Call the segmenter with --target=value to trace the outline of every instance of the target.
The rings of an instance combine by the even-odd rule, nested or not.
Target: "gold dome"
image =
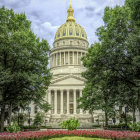
[[[60,39],[67,38],[77,38],[87,40],[87,36],[85,31],[84,28],[83,28],[78,24],[75,22],[74,13],[74,11],[70,3],[70,6],[67,12],[68,12],[68,16],[66,22],[67,23],[65,23],[59,27],[56,33],[55,37],[55,41]]]

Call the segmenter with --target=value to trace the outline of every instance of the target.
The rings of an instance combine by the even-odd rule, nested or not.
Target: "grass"
[[[49,139],[51,140],[109,140],[109,139],[95,138],[82,137],[78,137],[77,136],[73,137],[68,137],[54,138]]]

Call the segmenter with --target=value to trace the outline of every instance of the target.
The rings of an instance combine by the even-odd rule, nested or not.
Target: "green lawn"
[[[109,139],[95,138],[82,137],[78,137],[76,136],[74,137],[67,137],[57,138],[53,138],[49,140],[109,140]]]

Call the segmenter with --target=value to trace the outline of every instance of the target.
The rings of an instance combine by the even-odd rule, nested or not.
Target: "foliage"
[[[140,132],[140,122],[133,122],[135,123],[131,124],[128,125],[131,130],[133,131]]]
[[[85,57],[82,58],[83,64],[85,68],[86,66],[86,71],[81,74],[86,79],[86,83],[85,87],[83,91],[83,95],[80,99],[81,104],[80,107],[86,110],[100,110],[104,111],[105,115],[105,124],[108,125],[109,114],[113,114],[115,111],[115,107],[118,106],[127,107],[129,111],[133,112],[133,122],[137,121],[136,120],[135,113],[138,108],[140,111],[140,49],[140,19],[140,15],[139,17],[140,9],[139,10],[140,0],[132,1],[134,0],[126,0],[125,5],[121,7],[117,6],[113,8],[107,7],[105,9],[104,15],[103,17],[104,25],[98,28],[96,33],[97,33],[99,41],[91,46],[88,50],[88,52]],[[114,113],[114,119],[116,114]]]
[[[93,138],[81,137],[65,137],[61,138],[53,138],[50,140],[107,140],[105,139],[97,138]]]
[[[91,126],[94,128],[100,128],[102,126],[100,125],[96,124]]]
[[[27,19],[25,14],[16,14],[13,10],[9,10],[4,7],[3,6],[0,10],[0,66],[0,96],[1,118],[1,131],[3,130],[4,120],[5,116],[6,106],[10,107],[13,106],[19,106],[24,103],[25,104],[29,104],[32,100],[36,103],[43,102],[44,97],[46,94],[46,89],[49,87],[51,75],[48,68],[48,64],[49,54],[50,48],[47,41],[43,39],[39,39],[31,30],[31,22]]]
[[[126,116],[123,114],[121,114],[120,122],[121,121],[123,123],[125,123],[125,118],[127,120],[127,124],[129,124],[132,120],[132,116],[128,114],[126,114]]]
[[[16,133],[20,131],[20,127],[18,126],[17,122],[14,122],[12,125],[8,126],[6,130],[8,131],[6,132],[15,133]]]
[[[48,102],[44,101],[43,103],[38,103],[40,109],[47,113],[51,108],[51,107]]]
[[[42,112],[38,112],[35,116],[34,121],[34,126],[41,126],[44,121],[44,114]]]
[[[75,136],[91,138],[100,138],[118,140],[122,140],[129,139],[133,140],[133,139],[137,140],[140,139],[140,132],[123,131],[110,131],[104,130],[106,131],[100,130],[75,130],[71,131],[63,130],[46,130],[48,131],[38,132],[40,131],[36,132],[27,132],[11,133],[0,133],[0,140],[14,140],[12,139],[19,140],[19,139],[26,140],[32,139],[41,140],[39,139],[44,140],[54,138],[60,138],[67,136],[67,137],[69,136],[73,137]]]
[[[19,113],[12,116],[12,121],[14,122],[18,122],[20,126],[23,126],[25,121],[27,120],[27,115],[23,113]]]
[[[76,130],[80,125],[79,121],[78,120],[74,118],[70,118],[69,120],[64,121],[61,123],[60,124],[61,127],[64,128],[68,129],[69,130]]]

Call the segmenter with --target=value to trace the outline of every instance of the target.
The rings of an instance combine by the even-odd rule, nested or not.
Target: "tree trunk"
[[[139,115],[140,113],[140,93],[138,93],[138,105]]]
[[[91,110],[91,122],[94,123],[94,121],[93,112]]]
[[[108,126],[108,115],[106,111],[105,112],[105,126]]]
[[[121,118],[122,112],[122,108],[123,107],[119,106],[119,117],[120,115],[119,120],[119,124],[123,123],[122,122]]]
[[[125,129],[127,129],[127,107],[125,107],[124,116],[125,125]]]
[[[136,118],[135,111],[135,106],[133,106],[133,123],[136,122]]]
[[[12,113],[12,105],[11,103],[8,111],[8,115],[9,121],[8,119],[8,124],[11,125]]]
[[[5,112],[5,104],[3,103],[1,110],[0,123],[0,132],[3,132],[4,130],[4,124]]]

